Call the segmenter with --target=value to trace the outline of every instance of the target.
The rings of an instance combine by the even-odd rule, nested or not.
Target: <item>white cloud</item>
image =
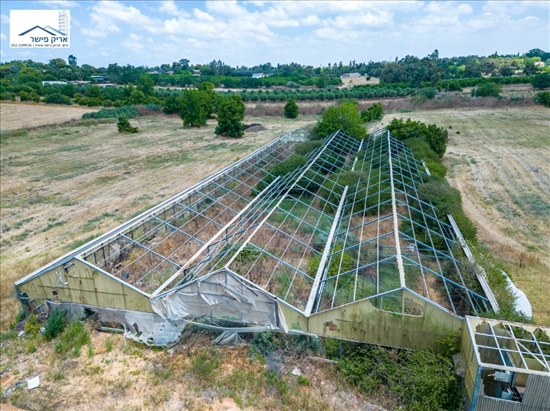
[[[159,10],[161,13],[165,13],[173,15],[177,15],[176,16],[180,14],[180,12],[177,5],[174,0],[166,0],[160,2]]]
[[[236,0],[225,0],[223,1],[209,1],[205,2],[206,9],[211,12],[215,14],[219,14],[228,17],[238,17],[249,13],[246,8],[239,5]]]
[[[7,37],[4,33],[0,33],[0,40],[4,40],[8,38]]]
[[[1,23],[4,24],[9,24],[10,22],[10,20],[8,16],[3,14],[1,14]]]
[[[142,51],[145,47],[143,43],[142,36],[138,35],[134,33],[131,33],[126,39],[121,42],[121,45],[127,49],[133,52],[138,52]]]
[[[69,0],[40,0],[37,2],[48,6],[54,8],[65,8],[78,7],[79,5],[77,1]]]

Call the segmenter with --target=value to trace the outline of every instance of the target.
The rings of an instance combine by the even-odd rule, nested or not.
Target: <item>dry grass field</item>
[[[19,305],[13,295],[13,282],[89,239],[107,231],[286,132],[295,128],[313,125],[317,118],[309,115],[293,121],[277,117],[246,118],[247,123],[261,123],[268,130],[247,134],[237,141],[214,136],[214,122],[200,130],[183,130],[180,119],[157,116],[130,120],[140,130],[138,134],[118,134],[115,121],[77,121],[2,134],[0,142],[1,176],[1,332],[14,320]],[[89,325],[91,341],[79,354],[65,357],[55,353],[54,344],[25,339],[3,340],[0,370],[2,391],[13,390],[3,400],[27,409],[46,410],[144,409],[237,410],[242,403],[250,409],[277,409],[280,405],[258,377],[268,365],[252,358],[246,348],[204,348],[209,339],[186,340],[170,351],[142,348],[118,335],[99,333]],[[548,109],[533,107],[525,109],[431,111],[389,114],[383,119],[384,125],[394,117],[409,117],[449,128],[450,140],[446,158],[452,183],[461,190],[466,210],[478,227],[480,240],[507,262],[506,270],[531,299],[537,322],[550,324],[548,275],[550,264],[550,190],[547,131],[549,124]],[[351,409],[380,410],[359,394],[346,388],[335,378],[330,366],[315,364],[303,358],[291,357],[282,364],[282,374],[289,385],[294,409]],[[49,106],[26,105],[5,111],[2,104],[2,128],[11,121],[8,114],[26,118]],[[63,107],[65,117],[57,113],[37,124],[26,123],[28,127],[67,121],[80,115],[75,108]],[[201,355],[225,359],[213,374],[196,360]],[[25,388],[27,378],[40,375],[41,388],[30,391]],[[308,383],[300,384],[289,372],[297,365],[302,371]],[[396,404],[387,398],[382,404],[393,410]],[[19,381],[25,387],[13,391]]]
[[[37,127],[47,125],[57,124],[80,119],[84,113],[100,110],[98,108],[78,107],[71,107],[56,105],[49,105],[30,103],[11,103],[3,101],[0,105],[1,130],[3,131]]]

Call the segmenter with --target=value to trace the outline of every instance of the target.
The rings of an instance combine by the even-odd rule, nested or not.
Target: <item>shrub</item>
[[[123,116],[120,116],[118,120],[117,125],[118,131],[121,133],[127,132],[128,133],[137,133],[139,128],[135,127],[131,126],[131,125],[127,117]]]
[[[72,104],[69,98],[59,93],[54,93],[47,96],[44,101],[48,104],[59,104],[70,105]]]
[[[44,334],[47,340],[50,341],[57,337],[58,335],[62,333],[66,325],[66,312],[63,310],[56,310],[51,312],[46,323],[45,328]]]
[[[236,138],[241,137],[244,133],[244,126],[243,122],[245,111],[244,103],[242,101],[241,97],[237,95],[232,95],[219,101],[218,116],[218,125],[215,130],[215,135],[223,135]]]
[[[477,89],[472,90],[472,96],[483,97],[498,97],[502,91],[502,87],[500,84],[492,82],[487,82],[480,85]]]
[[[39,331],[40,331],[41,325],[39,318],[34,314],[30,314],[27,320],[27,321],[24,326],[24,330],[25,332],[29,337],[34,338],[38,335]]]
[[[544,105],[546,107],[550,107],[550,92],[540,92],[536,93],[534,100],[536,103]]]
[[[325,350],[330,358],[338,358],[338,369],[345,382],[356,387],[367,394],[372,394],[381,390],[386,391],[398,397],[406,410],[458,410],[462,408],[462,402],[465,392],[464,386],[455,373],[452,361],[449,356],[422,350],[408,351],[384,348],[348,342],[337,343],[333,340],[325,340]]]
[[[297,143],[294,150],[295,154],[302,155],[306,155],[309,153],[322,146],[322,142],[317,140],[318,141],[314,141],[312,140],[310,141],[306,141]]]
[[[533,77],[532,82],[533,87],[536,89],[541,90],[550,87],[550,73],[544,73]]]
[[[391,121],[387,128],[394,136],[401,140],[407,141],[405,140],[416,138],[420,138],[426,141],[434,152],[441,158],[444,154],[446,150],[448,139],[448,131],[433,124],[428,125],[421,122],[413,121],[409,118],[405,122],[401,119],[395,119]]]
[[[261,180],[260,180],[256,186],[256,192],[260,192],[272,182],[273,182],[275,178],[279,176],[283,176],[289,173],[306,164],[309,159],[305,156],[296,154],[291,156],[282,162],[276,165],[269,170],[267,175]]]
[[[87,327],[80,321],[74,320],[68,324],[68,325],[63,332],[59,340],[55,345],[54,350],[58,355],[65,356],[70,355],[74,357],[79,356],[81,347],[90,343],[91,342]]]
[[[339,130],[350,136],[361,139],[365,136],[366,132],[365,128],[361,126],[362,120],[359,112],[357,103],[350,101],[345,101],[335,107],[329,107],[323,114],[322,118],[314,128],[313,133],[314,139],[321,139]]]
[[[284,117],[286,118],[293,119],[298,117],[299,110],[298,105],[297,105],[295,100],[291,98],[287,102],[284,107]]]
[[[384,111],[383,107],[381,103],[374,103],[372,106],[367,109],[362,111],[361,114],[361,118],[364,122],[368,122],[382,119],[384,115]]]
[[[96,112],[82,114],[82,119],[90,119],[113,118],[118,118],[122,116],[126,117],[127,119],[139,117],[140,115],[136,107],[132,106],[124,106],[116,108],[108,109],[109,108],[104,108]]]

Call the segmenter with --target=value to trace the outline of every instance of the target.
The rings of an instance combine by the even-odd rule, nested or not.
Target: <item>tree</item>
[[[545,106],[550,108],[550,92],[538,92],[535,96],[534,101]]]
[[[200,127],[206,125],[209,115],[207,97],[204,92],[193,90],[185,90],[181,99],[178,99],[179,107],[179,113],[185,127]]]
[[[215,130],[215,135],[225,135],[231,137],[241,137],[244,133],[244,125],[242,122],[244,118],[245,111],[245,107],[240,96],[236,95],[233,95],[220,101],[218,112],[218,125]]]
[[[382,104],[378,102],[379,103],[374,103],[372,106],[367,109],[362,111],[361,114],[361,118],[364,122],[368,122],[382,119],[384,115],[384,110]]]
[[[141,74],[137,81],[137,88],[147,96],[152,96],[154,93],[154,82],[150,75],[146,73],[142,73],[144,74]]]
[[[135,89],[133,90],[132,90],[128,99],[127,102],[130,105],[138,105],[145,104],[149,101],[147,97],[141,90]]]
[[[74,67],[78,66],[77,65],[77,58],[73,55],[69,55],[68,60],[68,62],[69,66]]]
[[[545,73],[538,75],[533,78],[532,83],[533,87],[540,90],[550,87],[550,73]]]
[[[298,117],[299,111],[298,105],[297,105],[295,100],[291,98],[287,101],[287,102],[284,107],[284,117],[286,118],[293,119]]]
[[[359,111],[357,102],[345,101],[339,105],[334,107],[329,107],[323,114],[322,119],[318,122],[313,131],[314,139],[321,139],[336,131],[340,130],[349,135],[360,139],[364,137],[366,133],[365,128],[361,126],[362,120]]]

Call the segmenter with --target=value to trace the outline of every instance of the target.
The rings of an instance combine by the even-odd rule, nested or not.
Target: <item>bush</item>
[[[395,137],[406,142],[409,139],[419,138],[425,140],[433,151],[441,158],[444,154],[446,150],[448,139],[448,131],[433,124],[428,125],[421,122],[413,121],[409,119],[405,122],[401,119],[393,119],[387,127],[387,128]]]
[[[122,116],[126,117],[127,119],[139,117],[140,116],[139,112],[136,107],[132,106],[124,106],[110,109],[105,108],[95,112],[90,113],[86,113],[82,115],[82,119],[90,119],[113,118],[118,118]]]
[[[261,180],[260,180],[256,186],[256,192],[260,192],[272,182],[279,176],[283,176],[289,173],[306,164],[308,160],[307,156],[301,155],[293,155],[288,158],[282,162],[276,165],[269,170],[267,175]]]
[[[313,133],[314,139],[322,139],[331,134],[339,130],[350,136],[360,139],[366,135],[366,129],[360,125],[363,121],[359,112],[357,102],[345,101],[335,107],[329,107],[323,114],[322,118],[314,128]]]
[[[479,97],[498,97],[502,91],[502,87],[499,83],[487,82],[480,85],[477,89],[472,90],[471,95]]]
[[[241,97],[237,95],[232,95],[219,101],[218,116],[218,124],[215,130],[215,135],[223,135],[236,138],[241,137],[244,133],[244,126],[243,122],[245,111],[244,103],[242,101]]]
[[[387,392],[398,397],[400,403],[404,405],[404,410],[462,410],[462,402],[465,392],[464,386],[456,375],[451,358],[447,355],[437,354],[430,351],[421,350],[409,351],[390,349],[348,342],[338,342],[326,339],[325,344],[325,350],[329,358],[338,358],[338,369],[345,382],[356,387],[367,394],[381,393],[383,396]]]
[[[322,142],[317,140],[318,141],[314,141],[312,140],[310,141],[306,141],[297,143],[294,150],[295,154],[302,155],[306,155],[309,153],[322,146]]]
[[[62,333],[66,325],[66,312],[63,310],[56,310],[51,312],[46,323],[45,328],[44,334],[47,340],[50,341],[57,337],[58,335]]]
[[[541,90],[550,87],[550,73],[544,73],[533,77],[532,82],[533,87],[536,89]]]
[[[287,102],[284,107],[284,117],[286,118],[293,119],[298,117],[299,109],[294,99],[290,98]]]
[[[546,107],[550,107],[550,92],[540,92],[536,93],[534,100],[536,103],[544,105]]]
[[[47,96],[44,101],[48,104],[59,104],[70,105],[72,104],[69,98],[59,93],[54,93]]]
[[[129,121],[125,116],[122,116],[118,118],[117,126],[119,133],[125,133],[123,132],[132,133],[137,133],[139,128],[131,126],[130,122]]]
[[[384,115],[384,111],[383,107],[381,103],[374,103],[372,106],[367,109],[362,111],[361,114],[361,118],[364,122],[368,122],[382,119]]]
[[[85,345],[89,344],[91,341],[87,328],[81,321],[73,320],[65,329],[62,334],[59,341],[55,344],[54,351],[62,356],[70,355],[76,357],[80,355],[80,348]]]

